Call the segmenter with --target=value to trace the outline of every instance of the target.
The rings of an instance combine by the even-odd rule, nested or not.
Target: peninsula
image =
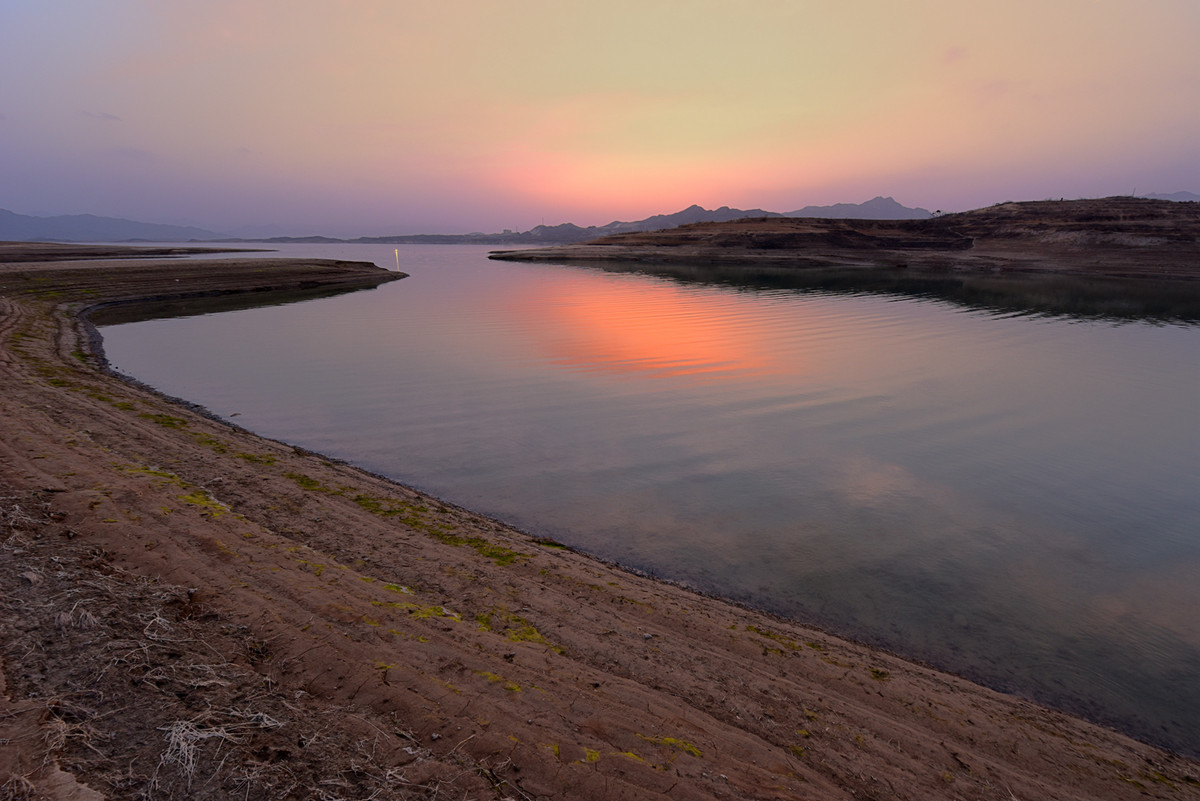
[[[691,263],[905,269],[917,271],[1036,272],[1125,278],[1200,279],[1200,203],[1126,197],[1090,200],[1014,202],[971,211],[913,220],[883,220],[765,217],[686,225],[660,231],[617,234],[578,244],[543,248],[492,252],[491,258],[514,261]]]
[[[137,300],[194,305],[213,299],[260,298],[265,302],[376,286],[401,276],[360,263],[271,259],[172,260],[140,251],[2,243],[0,257],[0,797],[67,799],[133,798],[842,799],[1194,799],[1200,796],[1200,764],[1103,728],[806,626],[622,570],[342,463],[244,431],[111,373],[89,320]],[[942,255],[971,253],[955,243],[969,231],[918,234],[947,246]]]

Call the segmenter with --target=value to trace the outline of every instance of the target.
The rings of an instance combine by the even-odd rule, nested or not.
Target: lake
[[[985,276],[814,273],[677,267],[657,276],[632,266],[578,267],[488,261],[482,246],[400,246],[399,267],[411,277],[368,291],[274,306],[140,321],[101,326],[107,356],[116,369],[258,433],[325,453],[608,560],[814,624],[1090,718],[1193,755],[1200,754],[1200,290]],[[394,245],[288,245],[280,253],[365,260],[395,269]]]

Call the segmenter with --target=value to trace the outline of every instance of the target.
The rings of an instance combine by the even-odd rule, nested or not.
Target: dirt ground
[[[1113,732],[811,628],[619,569],[343,464],[237,429],[104,372],[79,313],[110,299],[370,286],[397,277],[366,264],[290,261],[23,261],[29,249],[0,245],[0,340],[0,799],[781,799],[1083,799],[1200,798],[1200,765]]]

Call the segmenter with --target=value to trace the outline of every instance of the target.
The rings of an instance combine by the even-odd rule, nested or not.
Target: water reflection
[[[743,379],[781,369],[780,361],[764,346],[767,337],[760,324],[741,315],[730,315],[727,305],[668,284],[644,285],[618,282],[597,287],[591,282],[550,281],[514,300],[514,312],[534,321],[527,330],[537,333],[530,340],[550,361],[576,370],[663,377],[687,376],[714,380],[736,376]]]
[[[1002,314],[1063,316],[1085,319],[1200,323],[1200,281],[1155,281],[1143,279],[1088,278],[1038,273],[983,273],[966,271],[959,273],[912,272],[901,269],[808,268],[802,269],[769,266],[701,265],[640,262],[588,262],[584,265],[610,272],[640,273],[668,277],[684,283],[725,285],[749,289],[783,289],[855,294],[862,293],[942,300],[973,309]]]

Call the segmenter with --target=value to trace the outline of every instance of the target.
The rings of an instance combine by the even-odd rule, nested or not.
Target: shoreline
[[[343,796],[422,797],[613,798],[1083,798],[1200,797],[1200,764],[1103,728],[831,634],[618,568],[320,455],[257,436],[104,371],[86,337],[85,309],[139,298],[367,286],[400,276],[353,263],[215,260],[0,263],[0,644],[0,787],[20,779],[50,798],[136,797],[152,788],[165,797],[313,797],[322,785]]]

